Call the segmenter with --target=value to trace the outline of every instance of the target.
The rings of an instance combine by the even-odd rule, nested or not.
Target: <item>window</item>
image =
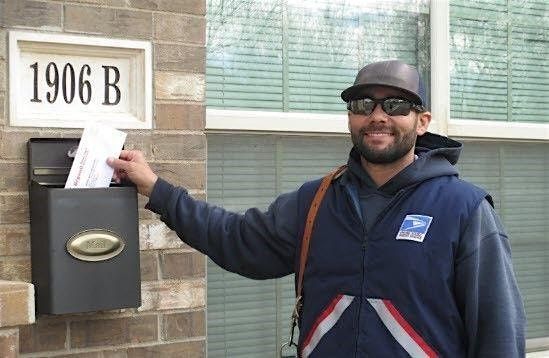
[[[547,277],[549,262],[549,239],[547,235],[549,222],[549,128],[549,118],[545,112],[549,107],[549,76],[545,65],[549,54],[549,7],[546,1],[509,1],[487,0],[473,2],[458,0],[450,0],[450,97],[451,121],[462,122],[453,128],[449,125],[449,133],[462,137],[516,138],[522,140],[490,142],[470,139],[465,141],[465,149],[460,160],[463,175],[489,191],[496,201],[496,209],[501,216],[511,241],[514,266],[527,314],[527,347],[531,349],[547,348],[549,333],[549,284]]]
[[[468,119],[479,119],[492,121],[549,122],[542,104],[548,105],[549,87],[549,73],[545,67],[548,58],[549,24],[548,5],[546,1],[507,1],[489,0],[472,2],[461,0],[452,0],[450,10],[451,56],[451,118]]]
[[[298,111],[328,113],[342,113],[344,107],[339,96],[341,91],[353,81],[357,71],[365,63],[388,58],[401,59],[420,68],[425,79],[429,80],[429,29],[428,7],[424,1],[353,1],[305,0],[297,2],[276,0],[248,1],[209,0],[207,20],[207,107],[214,108],[256,109],[275,111]]]

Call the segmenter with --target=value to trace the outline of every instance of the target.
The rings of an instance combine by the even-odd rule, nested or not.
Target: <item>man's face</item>
[[[395,162],[407,155],[413,155],[413,150],[417,136],[425,133],[430,120],[430,112],[418,113],[412,110],[408,115],[403,115],[391,116],[384,112],[379,103],[372,113],[368,115],[355,114],[349,111],[348,115],[349,119],[349,129],[351,133],[351,138],[355,147],[366,161],[375,164],[386,164]],[[370,88],[365,96],[375,99],[381,99],[389,97],[406,98],[405,94],[401,91],[392,88],[380,86]]]

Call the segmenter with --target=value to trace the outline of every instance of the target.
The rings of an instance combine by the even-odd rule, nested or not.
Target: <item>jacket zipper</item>
[[[355,353],[355,357],[358,357],[359,339],[360,334],[361,330],[361,325],[362,307],[364,299],[365,291],[365,283],[366,275],[365,260],[367,245],[367,235],[364,220],[362,220],[362,236],[363,240],[361,250],[362,248],[362,271],[361,296],[359,301],[358,314],[357,327],[356,342]]]
[[[359,337],[361,329],[360,325],[362,313],[362,308],[365,292],[366,269],[365,264],[365,259],[367,247],[367,234],[364,220],[362,217],[362,209],[360,205],[360,199],[357,198],[359,202],[359,206],[360,212],[358,212],[358,216],[362,224],[362,236],[363,240],[361,245],[362,255],[362,273],[361,296],[359,302],[358,313],[357,328],[355,348],[355,357],[358,357]],[[402,188],[401,190],[397,192],[393,199],[380,213],[372,226],[372,230],[378,223],[395,204],[397,203],[407,190]],[[352,203],[354,202],[353,195],[349,188],[345,186],[348,195],[350,196]]]
[[[351,202],[352,207],[354,208],[358,218],[362,225],[362,241],[361,245],[362,255],[362,281],[363,283],[365,279],[365,257],[367,245],[366,232],[365,224],[364,220],[362,216],[362,209],[360,205],[360,200],[357,193],[356,201],[353,195],[352,189],[345,185],[345,188]],[[362,308],[364,293],[364,284],[362,283],[361,286],[361,294],[359,300],[358,306],[357,331],[355,339],[355,357],[358,357],[358,352],[360,329],[360,324],[361,320]]]

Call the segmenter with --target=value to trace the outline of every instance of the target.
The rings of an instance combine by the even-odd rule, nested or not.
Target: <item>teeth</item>
[[[383,136],[392,135],[389,133],[367,133],[367,135],[372,136]]]

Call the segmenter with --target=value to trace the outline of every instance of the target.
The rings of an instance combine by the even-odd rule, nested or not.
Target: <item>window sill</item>
[[[448,134],[453,137],[474,137],[486,139],[498,139],[529,140],[549,140],[549,123],[508,122],[494,121],[470,120],[463,119],[455,120],[449,120],[448,127]]]
[[[549,337],[542,337],[544,338],[526,339],[526,351],[529,353],[525,356],[528,358],[540,358],[549,356]]]
[[[206,111],[206,130],[211,131],[250,131],[273,132],[314,133],[348,133],[347,118],[346,114],[328,114],[314,113],[253,111],[210,109],[209,107]]]

